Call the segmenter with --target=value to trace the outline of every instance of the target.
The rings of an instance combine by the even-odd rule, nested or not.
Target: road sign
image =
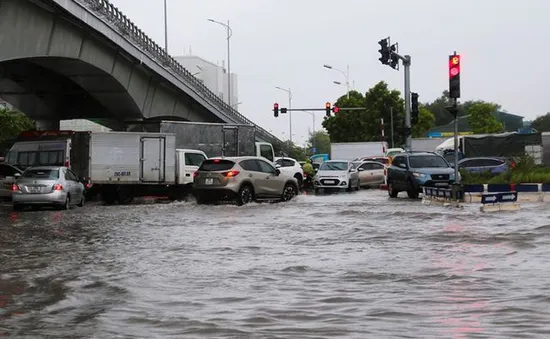
[[[484,204],[507,203],[505,202],[516,202],[517,200],[517,192],[506,192],[502,193],[494,193],[486,194],[482,195],[481,199],[481,203]]]
[[[312,149],[313,154],[314,153],[318,152],[317,151],[317,150],[314,146]]]

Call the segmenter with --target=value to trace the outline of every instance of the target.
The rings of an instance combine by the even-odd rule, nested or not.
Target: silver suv
[[[268,200],[289,201],[298,193],[298,181],[290,175],[282,173],[262,157],[236,157],[214,158],[204,160],[199,168],[194,174],[193,192],[198,204],[202,204],[224,200],[233,200],[240,206],[256,200]]]

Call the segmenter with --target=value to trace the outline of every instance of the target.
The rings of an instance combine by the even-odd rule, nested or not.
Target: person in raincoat
[[[305,164],[303,166],[303,171],[308,177],[313,178],[315,175],[315,171],[311,163],[311,159],[307,159]]]

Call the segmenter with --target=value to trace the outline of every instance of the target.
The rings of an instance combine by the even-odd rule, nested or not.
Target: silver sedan
[[[84,194],[85,188],[76,175],[67,167],[53,166],[29,167],[12,186],[12,198],[14,210],[20,210],[27,206],[39,207],[44,206],[53,206],[62,209],[68,209],[73,205],[84,206]]]

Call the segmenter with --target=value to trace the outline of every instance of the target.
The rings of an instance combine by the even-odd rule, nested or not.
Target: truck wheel
[[[117,196],[116,186],[108,185],[101,187],[100,196],[103,203],[107,205],[112,205],[116,202]]]
[[[240,189],[236,198],[236,202],[238,206],[241,206],[249,203],[253,201],[254,200],[253,193],[253,189],[250,185],[246,184],[240,188]]]
[[[134,197],[134,193],[131,187],[126,187],[120,186],[117,193],[117,199],[119,203],[125,205],[129,204],[133,201]]]
[[[416,199],[419,197],[419,193],[418,191],[410,180],[408,182],[407,189],[407,193],[409,198],[412,199]]]

